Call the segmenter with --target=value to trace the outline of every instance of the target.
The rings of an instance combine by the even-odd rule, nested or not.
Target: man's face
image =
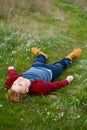
[[[31,83],[31,81],[22,77],[19,77],[15,82],[14,80],[13,86],[12,84],[11,90],[13,90],[19,93],[24,94],[28,92],[29,91],[29,87]]]

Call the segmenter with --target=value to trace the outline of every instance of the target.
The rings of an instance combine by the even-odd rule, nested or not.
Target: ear
[[[29,86],[26,90],[27,94],[29,91]]]

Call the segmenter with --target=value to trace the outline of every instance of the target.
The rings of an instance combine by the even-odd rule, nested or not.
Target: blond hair
[[[7,94],[6,93],[6,98],[11,101],[16,103],[19,102],[23,101],[28,95],[27,96],[27,92],[26,94],[22,94],[14,91],[13,90],[9,90]]]

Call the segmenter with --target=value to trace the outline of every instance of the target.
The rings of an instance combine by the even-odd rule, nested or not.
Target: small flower
[[[19,119],[22,121],[23,121],[23,118]]]
[[[1,105],[0,103],[0,108],[3,107],[2,103]]]
[[[60,112],[62,113],[59,113],[59,118],[60,118],[64,116],[64,112]]]
[[[78,115],[77,118],[80,118],[80,115]]]
[[[51,113],[52,112],[47,112],[47,115],[50,115]]]

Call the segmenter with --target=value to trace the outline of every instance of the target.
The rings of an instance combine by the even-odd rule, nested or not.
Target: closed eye
[[[21,87],[23,86],[19,83],[18,85]]]

